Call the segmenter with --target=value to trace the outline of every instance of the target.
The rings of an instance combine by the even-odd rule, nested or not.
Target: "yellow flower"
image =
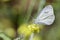
[[[38,25],[34,24],[29,24],[31,25],[27,24],[22,24],[18,29],[18,33],[19,35],[22,34],[25,36],[30,36],[31,34],[31,33],[35,32],[39,33],[40,29]]]
[[[29,30],[27,26],[29,25],[27,24],[22,24],[18,29],[18,31],[17,31],[19,35],[22,34],[25,36],[30,36],[31,32],[32,34],[31,30]]]
[[[38,32],[38,34],[40,29],[39,26],[35,24],[30,24],[32,25],[28,25],[28,29],[32,31],[33,32]]]

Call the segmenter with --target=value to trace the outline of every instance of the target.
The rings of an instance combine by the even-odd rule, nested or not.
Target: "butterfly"
[[[55,17],[52,5],[48,5],[44,8],[42,9],[44,10],[42,10],[34,21],[35,24],[39,24],[50,25],[54,22],[55,18]]]
[[[53,23],[55,19],[55,17],[52,5],[48,5],[44,8],[42,9],[44,10],[42,10],[34,21],[35,24],[40,24],[49,25],[53,24]],[[33,34],[35,33],[32,33],[30,39],[31,40],[33,40],[34,35]]]

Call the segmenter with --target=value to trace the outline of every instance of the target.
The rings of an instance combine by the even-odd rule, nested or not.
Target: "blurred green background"
[[[53,6],[55,17],[55,23],[54,21],[53,25],[49,26],[47,26],[42,30],[41,34],[39,34],[42,38],[44,40],[60,40],[60,0],[0,0],[0,17],[1,15],[0,19],[4,20],[1,18],[7,18],[9,21],[9,18],[14,25],[16,25],[14,27],[16,30],[18,26],[24,23],[28,23],[28,22],[32,21],[32,19],[36,17],[38,14],[43,8],[44,6],[45,8],[45,5],[51,4]]]

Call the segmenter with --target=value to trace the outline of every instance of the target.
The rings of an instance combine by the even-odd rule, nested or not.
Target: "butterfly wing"
[[[35,20],[35,23],[38,24],[38,23],[41,24],[50,25],[54,22],[55,18],[54,12],[53,11],[53,7],[51,5],[47,5],[41,12],[37,17]]]

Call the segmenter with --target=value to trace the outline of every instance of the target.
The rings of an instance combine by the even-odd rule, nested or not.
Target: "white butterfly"
[[[37,17],[35,20],[35,23],[38,24],[50,25],[54,22],[55,18],[55,17],[52,5],[47,5],[41,12]]]

